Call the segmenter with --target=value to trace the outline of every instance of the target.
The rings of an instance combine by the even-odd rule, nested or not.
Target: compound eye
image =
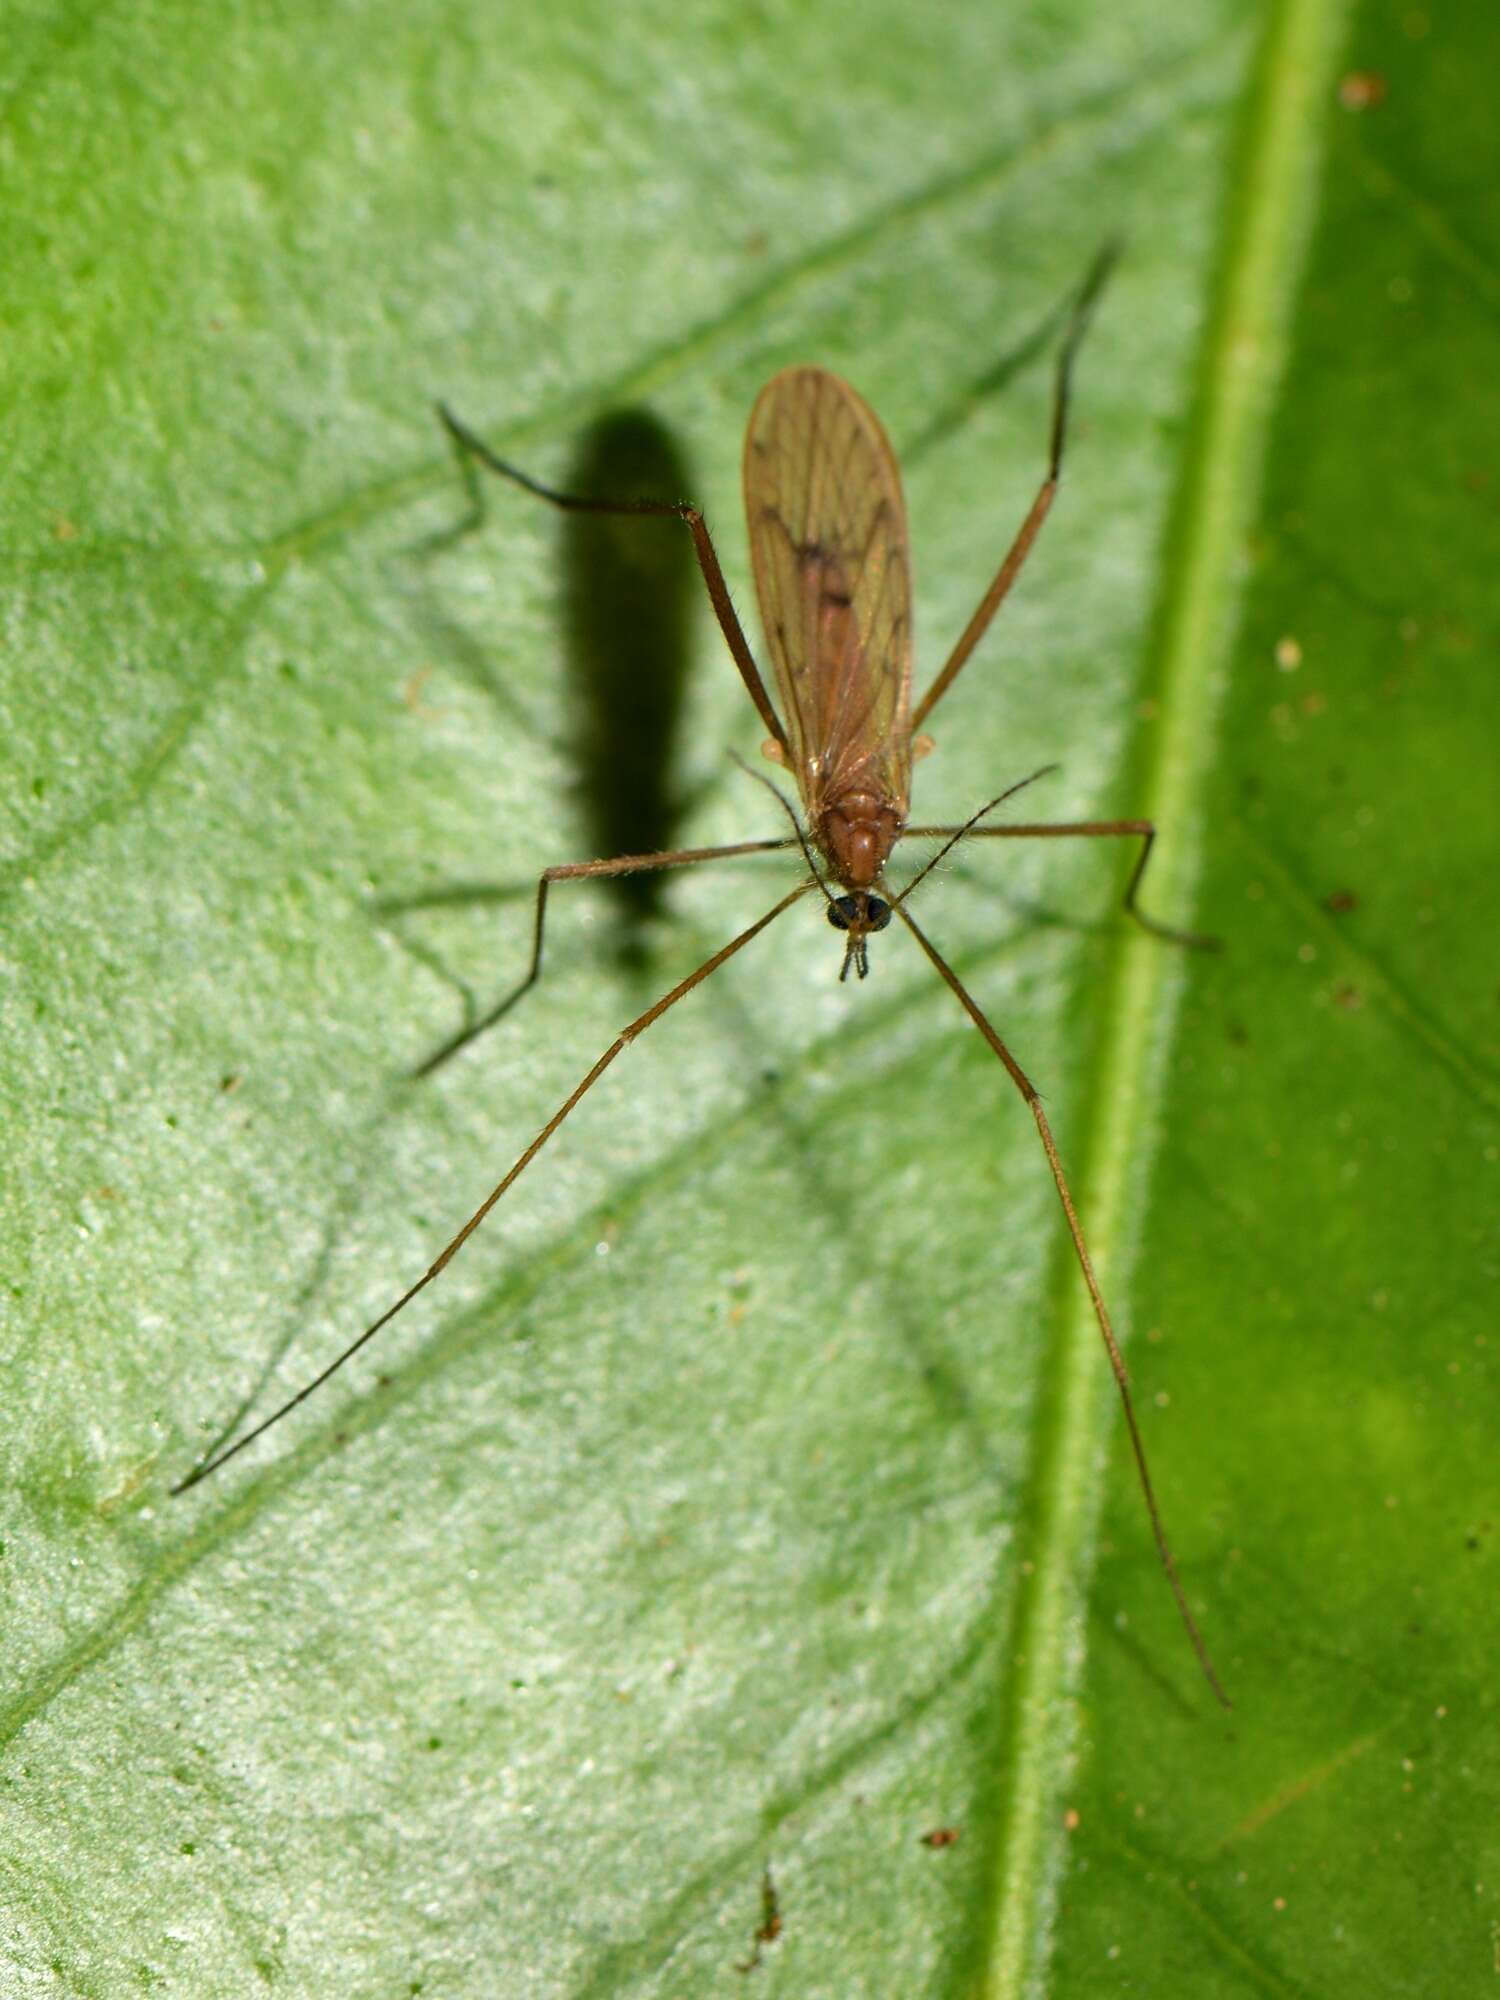
[[[891,907],[883,900],[872,895],[867,897],[866,927],[872,931],[879,931],[887,927],[891,920]]]
[[[830,900],[827,911],[828,920],[833,927],[842,931],[848,931],[855,917],[856,911],[855,897],[851,896],[845,896]]]

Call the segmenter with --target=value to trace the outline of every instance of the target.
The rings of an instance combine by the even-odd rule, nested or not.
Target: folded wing
[[[744,483],[752,563],[765,633],[782,699],[783,714],[804,805],[815,824],[823,803],[851,790],[879,790],[904,818],[910,791],[911,590],[904,507],[897,464],[882,427],[866,403],[840,378],[819,368],[799,367],[779,373],[763,388],[751,416],[745,446]]]

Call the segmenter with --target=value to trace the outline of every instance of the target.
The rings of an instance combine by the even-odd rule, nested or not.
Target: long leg
[[[706,862],[783,849],[798,844],[794,836],[695,849],[673,850],[645,856],[625,856],[608,859],[552,865],[538,878],[531,962],[525,976],[481,1019],[466,1026],[416,1068],[411,1075],[418,1080],[433,1073],[458,1052],[499,1022],[536,982],[541,972],[546,906],[550,886],[557,881],[621,876],[635,873],[695,865]]]
[[[472,502],[478,507],[477,488],[468,474],[470,458],[562,510],[615,515],[635,515],[678,518],[688,526],[702,575],[720,627],[743,681],[769,733],[790,757],[788,740],[770,699],[735,611],[704,517],[698,508],[689,503],[644,499],[606,500],[570,495],[548,487],[496,455],[482,440],[440,403],[437,411],[462,457]]]
[[[1141,850],[1127,885],[1121,907],[1151,935],[1190,948],[1213,951],[1222,950],[1222,941],[1217,937],[1185,931],[1164,924],[1139,908],[1137,897],[1158,830],[1151,820],[1138,819],[1057,823],[1014,823],[990,826],[967,824],[961,827],[928,826],[908,828],[904,837],[959,839],[982,838],[1135,837],[1142,841]]]
[[[1139,1477],[1158,1550],[1185,1627],[1206,1678],[1221,1704],[1231,1707],[1184,1595],[1159,1511],[1130,1391],[1128,1374],[1091,1261],[1050,1126],[1034,1086],[957,975],[899,902],[894,908],[991,1049],[1004,1066],[1034,1118],[1062,1206],[1075,1251],[1120,1394]]]
[[[1054,500],[1059,484],[1065,443],[1072,366],[1099,295],[1118,254],[1118,246],[1110,242],[1097,256],[1075,303],[1057,359],[1048,472],[1021,527],[987,591],[949,657],[911,715],[911,728],[917,731],[965,665],[1016,580]]]
[[[622,1030],[489,1194],[439,1254],[428,1270],[324,1369],[245,1436],[192,1471],[170,1490],[175,1496],[207,1478],[307,1399],[437,1278],[583,1098],[625,1048],[671,1008],[743,948],[815,885],[801,883]]]

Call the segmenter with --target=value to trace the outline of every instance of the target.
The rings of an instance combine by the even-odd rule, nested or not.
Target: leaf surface
[[[738,1990],[771,1868],[782,1923],[753,1980],[785,1994],[1196,1992],[1459,1991],[1488,1971],[1489,1336],[1495,1131],[1493,674],[1493,138],[1469,98],[1498,51],[1483,13],[1237,9],[900,7],[768,9],[386,7],[230,17],[167,2],[132,11],[22,8],[7,27],[8,296],[3,815],[7,1689],[0,1726],[7,1991],[601,1996]],[[265,1414],[413,1279],[624,1024],[791,885],[778,859],[673,875],[652,902],[566,884],[555,893],[543,986],[426,1079],[411,1073],[524,973],[536,872],[629,835],[699,845],[780,833],[777,809],[725,759],[761,737],[669,522],[581,541],[522,494],[496,488],[472,528],[434,397],[545,480],[659,488],[704,503],[739,604],[752,604],[736,485],[745,414],[775,369],[812,359],[854,381],[899,449],[912,526],[919,685],[960,631],[1041,477],[1057,317],[1105,235],[1128,244],[1083,354],[1065,491],[1013,602],[936,715],[913,812],[947,820],[1054,759],[1042,814],[1158,813],[1157,912],[1225,933],[1221,959],[1178,961],[1110,915],[1127,862],[1098,843],[972,848],[923,888],[924,916],[1044,1090],[1132,1359],[1168,1526],[1237,1709],[1219,1716],[1173,1621],[1030,1119],[955,1006],[893,931],[863,987],[838,986],[839,941],[807,903],[630,1048],[437,1285],[314,1403],[191,1495],[166,1490],[236,1417]]]

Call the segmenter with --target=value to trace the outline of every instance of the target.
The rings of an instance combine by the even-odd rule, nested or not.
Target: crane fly
[[[815,365],[787,368],[764,386],[749,417],[743,478],[752,569],[781,709],[773,703],[732,603],[703,514],[688,502],[602,500],[555,491],[501,458],[442,405],[438,411],[457,451],[477,515],[480,467],[565,511],[676,517],[686,525],[723,637],[768,734],[763,753],[795,779],[802,818],[773,784],[793,829],[783,837],[551,866],[539,876],[530,970],[497,1009],[423,1065],[429,1071],[512,1005],[540,976],[548,890],[559,881],[620,876],[800,847],[808,875],[622,1030],[419,1279],[316,1377],[247,1434],[208,1457],[172,1490],[179,1493],[205,1479],[305,1400],[436,1279],[615,1060],[632,1042],[804,897],[821,892],[829,921],[843,936],[842,978],[869,973],[869,939],[899,920],[1003,1066],[1033,1117],[1119,1394],[1155,1543],[1190,1642],[1217,1699],[1230,1705],[1183,1592],[1152,1484],[1125,1366],[1049,1122],[1034,1085],[976,1000],[909,911],[912,893],[957,841],[972,838],[1130,838],[1140,843],[1122,906],[1143,928],[1177,943],[1211,947],[1215,941],[1172,930],[1140,910],[1137,896],[1156,831],[1147,819],[984,824],[994,809],[1042,772],[1013,784],[958,826],[908,824],[913,762],[932,746],[919,730],[967,662],[1016,580],[1055,498],[1061,474],[1073,361],[1113,255],[1104,252],[1077,296],[1057,356],[1048,469],[1030,508],[959,641],[919,701],[911,702],[911,587],[905,510],[897,461],[884,429],[866,402],[840,377]],[[912,880],[898,890],[885,876],[892,851],[908,835],[942,843]]]

